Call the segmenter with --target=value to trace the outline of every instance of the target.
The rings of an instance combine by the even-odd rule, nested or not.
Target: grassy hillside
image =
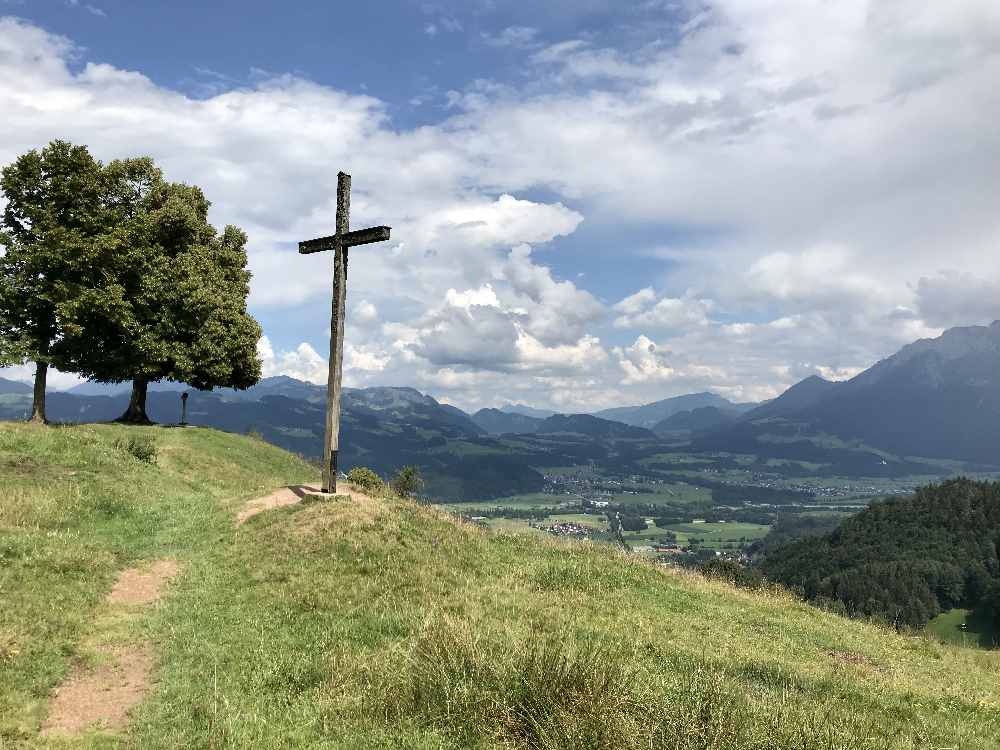
[[[722,583],[666,572],[600,547],[491,533],[455,523],[444,513],[397,500],[361,499],[307,504],[268,511],[235,528],[233,518],[245,501],[279,486],[312,478],[310,469],[290,455],[251,439],[207,430],[90,426],[45,429],[0,424],[0,747],[467,748],[994,748],[1000,735],[1000,654],[941,645],[820,612],[783,596],[739,591]],[[156,664],[156,680],[124,730],[59,738],[40,737],[54,688],[71,672],[100,662],[103,645],[147,643]],[[140,610],[109,610],[105,598],[122,568],[170,557],[181,569],[159,604]],[[156,464],[146,464],[114,445],[124,437],[152,435],[159,446]]]

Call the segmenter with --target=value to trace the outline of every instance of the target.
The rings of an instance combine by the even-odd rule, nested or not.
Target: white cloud
[[[65,373],[50,367],[47,372],[46,377],[47,388],[54,390],[66,390],[86,381],[73,373]],[[0,377],[33,385],[34,381],[36,368],[33,362],[9,367],[0,367]]]
[[[644,335],[640,335],[630,347],[615,349],[614,353],[618,359],[618,364],[625,374],[624,381],[626,385],[640,383],[669,383],[673,381],[709,383],[724,380],[725,372],[719,368],[704,364],[689,361],[685,358],[659,346]]]
[[[87,59],[86,51],[23,21],[0,19],[0,164],[56,136],[86,143],[103,159],[149,152],[172,178],[200,184],[213,201],[212,221],[237,223],[249,232],[254,309],[320,305],[330,286],[330,257],[296,255],[295,241],[331,233],[337,169],[355,172],[352,225],[392,224],[393,242],[351,250],[352,321],[367,328],[355,358],[358,381],[421,385],[470,405],[507,400],[598,406],[711,387],[732,396],[761,398],[810,373],[846,374],[946,325],[981,322],[996,315],[1000,222],[994,198],[1000,191],[1000,88],[1000,6],[992,0],[957,0],[953,3],[786,0],[764,3],[718,0],[682,27],[667,30],[677,43],[602,48],[594,41],[569,39],[541,48],[536,31],[509,29],[495,37],[524,58],[525,86],[479,81],[451,95],[446,118],[411,130],[391,121],[387,104],[289,76],[262,74],[201,100],[159,86],[141,74]],[[595,267],[575,283],[561,279],[524,248],[574,234],[584,217],[605,229],[646,223],[683,229],[695,239],[661,247],[662,274],[629,280],[613,313],[591,292],[615,266]],[[269,354],[271,371],[301,372],[314,380],[325,365],[316,351],[300,347]],[[459,30],[433,10],[436,32]],[[578,376],[555,370],[560,361],[580,363]],[[635,252],[625,243],[605,255]],[[313,336],[326,334],[322,315]]]
[[[949,327],[957,325],[988,324],[1000,318],[1000,278],[985,278],[948,269],[930,277],[920,277],[916,287],[916,307],[919,314],[930,326]]]
[[[534,45],[539,32],[537,28],[522,26],[509,26],[495,33],[482,33],[481,37],[487,45],[497,47],[506,47],[525,48]]]
[[[655,301],[656,297],[654,290],[650,287],[645,287],[639,291],[625,298],[614,306],[614,310],[628,316],[635,315],[646,309],[649,305]]]
[[[708,314],[715,305],[712,300],[697,297],[691,292],[680,298],[663,297],[657,301],[652,289],[647,288],[624,299],[615,306],[615,310],[624,313],[614,320],[615,328],[636,328],[684,331],[709,324]]]
[[[377,307],[372,303],[366,300],[362,300],[354,307],[352,320],[364,326],[368,326],[376,322],[379,316]]]
[[[604,316],[604,307],[589,293],[580,289],[569,280],[558,281],[554,279],[549,268],[534,263],[531,258],[531,248],[527,245],[519,245],[511,250],[505,261],[496,266],[495,277],[507,283],[508,294],[510,307],[519,315],[520,322],[528,333],[550,346],[575,342],[583,336],[587,327]]]
[[[302,343],[293,351],[275,351],[268,337],[263,335],[257,344],[257,351],[262,363],[262,373],[264,377],[283,375],[318,384],[326,383],[328,378],[328,366],[327,361],[307,343]]]
[[[481,306],[499,308],[500,304],[495,292],[490,284],[484,284],[481,288],[459,292],[454,289],[448,289],[445,296],[445,303],[451,306],[466,309],[475,306]]]

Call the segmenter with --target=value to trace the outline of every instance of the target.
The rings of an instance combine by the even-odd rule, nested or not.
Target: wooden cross
[[[299,243],[299,254],[308,254],[334,249],[334,270],[327,405],[323,460],[322,492],[335,493],[337,484],[342,370],[342,354],[343,348],[348,252],[349,247],[388,240],[390,236],[390,226],[379,226],[351,232],[349,226],[351,176],[341,171],[338,175],[336,220],[336,234]]]

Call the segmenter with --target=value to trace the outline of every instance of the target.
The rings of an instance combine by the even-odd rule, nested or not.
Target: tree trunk
[[[133,385],[130,399],[128,407],[123,415],[116,421],[120,422],[134,424],[152,424],[146,413],[146,401],[148,381],[142,378],[137,378],[133,380]]]
[[[46,388],[48,363],[40,361],[36,363],[36,369],[34,385],[32,411],[30,421],[34,423],[38,423],[43,424],[47,423],[45,410]]]

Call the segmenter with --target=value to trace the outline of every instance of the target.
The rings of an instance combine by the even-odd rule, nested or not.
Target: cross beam
[[[347,251],[350,247],[388,240],[390,236],[390,226],[380,226],[349,232],[351,176],[341,171],[338,176],[336,222],[336,234],[300,242],[298,248],[300,254],[308,254],[330,250],[334,250],[334,268],[327,406],[323,456],[322,463],[323,469],[322,492],[335,493],[337,485],[342,371],[342,359],[346,302]]]
[[[336,234],[311,240],[299,242],[299,254],[309,254],[336,249],[338,243],[343,246],[349,247],[389,240],[391,228],[387,226],[379,226],[366,229],[348,232],[342,235]]]

